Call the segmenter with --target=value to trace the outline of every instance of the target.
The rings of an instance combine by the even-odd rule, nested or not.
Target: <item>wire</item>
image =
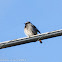
[[[42,40],[55,37],[60,36],[62,35],[62,29],[60,30],[58,30],[50,32],[40,34],[29,37],[21,38],[13,40],[2,42],[0,42],[0,49],[9,47],[19,45],[28,43],[32,42],[36,42],[38,40]]]

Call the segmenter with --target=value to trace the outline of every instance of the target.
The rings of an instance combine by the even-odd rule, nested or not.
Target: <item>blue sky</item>
[[[62,0],[0,0],[0,42],[11,40],[19,38],[27,37],[26,36],[24,33],[24,23],[28,21],[32,22],[40,31],[42,33],[48,32],[56,30],[62,29]],[[49,39],[41,40],[44,42],[41,44],[40,45],[39,41],[33,43],[23,44],[25,45],[20,45],[8,48],[2,49],[0,51],[0,60],[11,59],[26,59],[26,61],[20,61],[23,62],[42,62],[40,61],[45,62],[62,62],[62,36],[58,37],[57,37]],[[10,60],[6,62],[11,62]],[[2,60],[1,62],[3,62]],[[16,62],[18,62],[17,60]]]

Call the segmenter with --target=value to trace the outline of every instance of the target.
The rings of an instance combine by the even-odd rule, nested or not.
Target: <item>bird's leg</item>
[[[41,39],[40,41],[39,39],[40,43],[42,43]]]

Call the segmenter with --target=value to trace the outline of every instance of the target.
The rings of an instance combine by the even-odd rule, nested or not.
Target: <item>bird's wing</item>
[[[41,34],[39,30],[33,25],[32,26],[34,29],[35,27],[35,30]]]

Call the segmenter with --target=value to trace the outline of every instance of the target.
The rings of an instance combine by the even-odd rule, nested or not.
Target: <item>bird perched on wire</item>
[[[38,31],[40,34],[41,34],[39,30],[30,22],[26,22],[25,24],[24,31],[26,35],[30,37],[31,36],[36,35]],[[40,41],[39,39],[40,43],[42,43],[41,39]]]

